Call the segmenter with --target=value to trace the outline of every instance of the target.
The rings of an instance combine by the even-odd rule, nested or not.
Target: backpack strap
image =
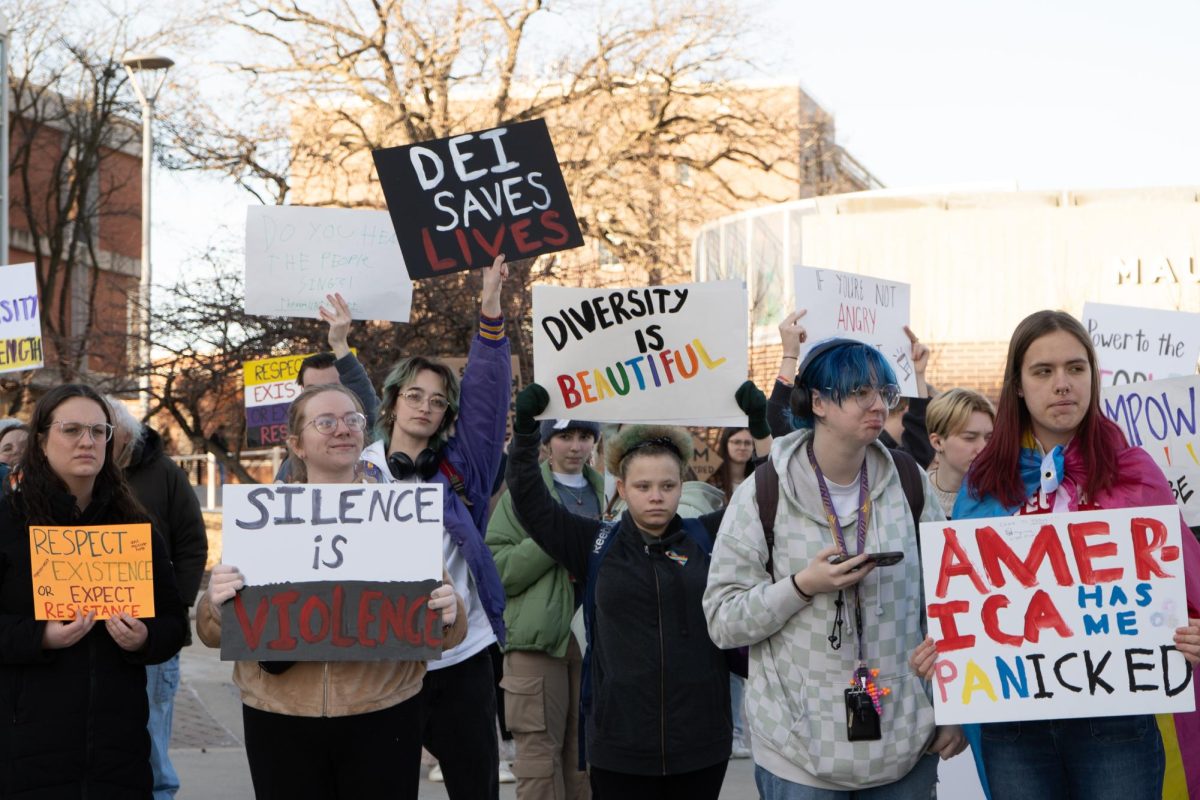
[[[889,451],[897,470],[903,491],[911,512],[919,546],[919,537],[920,521],[923,511],[925,498],[920,475],[921,469],[913,457],[903,450],[893,449]]]
[[[699,546],[707,556],[711,556],[713,547],[713,541],[709,534],[707,529],[699,519],[689,517],[681,519],[682,525],[685,535]]]
[[[467,494],[464,480],[460,474],[449,462],[446,458],[442,458],[439,465],[440,472],[446,477],[454,491],[469,510],[473,505]]]
[[[773,566],[774,527],[779,498],[779,477],[772,460],[768,458],[754,470],[755,495],[767,548],[766,572],[774,581]]]

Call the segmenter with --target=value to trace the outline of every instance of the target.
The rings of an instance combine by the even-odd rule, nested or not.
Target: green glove
[[[735,393],[735,399],[740,409],[747,414],[749,431],[755,439],[762,439],[770,436],[771,432],[766,419],[767,401],[763,392],[751,381],[747,380],[738,389]]]
[[[530,383],[518,393],[515,401],[514,432],[520,434],[526,434],[536,432],[539,428],[539,424],[535,417],[547,408],[549,401],[549,396],[546,390],[537,383]],[[764,402],[764,416],[765,414],[765,400]]]

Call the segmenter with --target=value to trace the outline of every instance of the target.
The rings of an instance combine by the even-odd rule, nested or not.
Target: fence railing
[[[202,454],[172,455],[172,459],[189,475],[189,479],[201,502],[203,509],[207,511],[219,510],[222,506],[221,488],[227,480],[224,466],[211,452]],[[240,462],[245,469],[263,482],[272,482],[287,454],[282,446],[268,449],[254,450],[245,450],[240,453]]]

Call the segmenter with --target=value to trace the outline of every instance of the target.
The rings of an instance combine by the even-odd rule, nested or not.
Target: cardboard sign
[[[246,361],[243,365],[247,427],[246,425],[247,442],[250,447],[268,447],[285,444],[287,435],[287,419],[291,402],[303,390],[296,381],[300,365],[309,354]]]
[[[37,289],[35,265],[30,262],[0,268],[3,285],[0,295],[0,373],[39,368],[44,365],[44,359],[40,320],[40,305]]]
[[[427,608],[428,596],[442,579],[442,487],[437,484],[295,484],[264,486],[225,486],[222,562],[239,567],[248,587],[222,607],[222,660],[424,660],[440,657],[442,637],[440,614]]]
[[[1099,362],[1102,386],[1112,386],[1195,374],[1200,350],[1200,314],[1090,303],[1084,303],[1082,319],[1095,348]]]
[[[1200,386],[1200,376],[1188,376],[1101,388],[1101,412],[1121,427],[1131,445],[1143,447],[1160,466],[1200,466],[1200,442],[1197,438],[1197,391]]]
[[[800,361],[814,343],[833,337],[842,337],[870,344],[882,352],[893,368],[903,396],[914,397],[917,393],[914,367],[911,360],[912,344],[903,330],[910,320],[910,284],[832,270],[797,266],[794,275],[797,310],[806,309],[808,313],[800,320],[807,332],[807,342],[801,345]]]
[[[545,122],[540,119],[422,143],[373,151],[375,164],[410,276],[415,280],[489,265],[502,252],[510,262],[581,246],[583,240]]]
[[[81,528],[72,527],[30,526],[29,533],[35,619],[68,621],[94,611],[96,620],[104,620],[125,613],[136,618],[151,618],[155,615],[151,526],[145,523]]]
[[[250,206],[247,212],[245,259],[245,307],[248,314],[314,318],[329,294],[340,293],[345,299],[355,319],[408,322],[412,299],[412,286],[388,215],[383,211],[287,206]]]
[[[748,423],[733,396],[748,374],[746,287],[739,281],[718,281],[681,285],[631,288],[577,289],[553,286],[533,286],[535,380],[549,391],[551,401],[541,418],[565,418],[605,422],[667,422],[686,425],[744,426]]]
[[[1173,645],[1174,628],[1187,623],[1179,511],[1172,505],[1141,508],[923,523],[921,529],[922,566],[930,634],[938,647],[933,683],[936,722],[946,724],[1184,712],[1195,710],[1191,668]]]

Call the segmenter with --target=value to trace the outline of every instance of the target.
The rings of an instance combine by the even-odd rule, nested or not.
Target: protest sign
[[[669,286],[597,289],[538,286],[533,287],[535,381],[545,387],[551,398],[542,418],[565,418],[605,422],[666,422],[691,425],[746,426],[746,416],[738,407],[733,395],[748,375],[746,286],[735,280]]]
[[[904,330],[910,319],[910,284],[832,270],[797,266],[794,275],[797,310],[806,309],[806,314],[801,321],[807,332],[807,341],[801,345],[800,361],[815,342],[832,337],[843,337],[873,345],[883,353],[893,367],[903,396],[914,397],[917,393],[914,367],[911,360],[912,344]]]
[[[139,524],[80,527],[31,526],[29,530],[35,619],[68,621],[94,612],[96,620],[104,620],[125,613],[136,618],[154,617],[153,570],[150,524]]]
[[[432,141],[372,151],[376,167],[409,274],[415,280],[489,265],[502,252],[510,262],[581,246],[583,240],[544,120],[539,119]]]
[[[267,486],[231,485],[225,487],[222,562],[239,568],[247,586],[222,607],[222,660],[357,661],[399,659],[423,660],[440,657],[443,633],[440,612],[428,609],[428,596],[442,579],[442,487],[437,484],[292,484]]]
[[[1200,385],[1200,376],[1192,375],[1133,384],[1105,387],[1101,390],[1101,412],[1120,426],[1130,444],[1144,448],[1160,466],[1200,466],[1197,437],[1197,389]]]
[[[329,294],[341,293],[355,319],[408,322],[413,290],[389,217],[385,211],[289,206],[251,206],[247,212],[245,255],[245,309],[248,314],[317,318],[317,310]]]
[[[1100,369],[1101,385],[1105,387],[1195,374],[1200,350],[1200,314],[1093,303],[1084,303],[1082,319],[1096,351]]]
[[[1192,670],[1173,644],[1173,631],[1187,620],[1179,514],[1175,505],[1155,507],[922,523],[921,532],[922,561],[929,630],[939,650],[932,680],[937,724],[952,724],[1193,711]]]
[[[40,304],[37,289],[35,266],[32,262],[1,267],[3,278],[3,289],[0,293],[0,373],[39,368],[43,366],[44,360],[40,320]]]
[[[246,425],[247,442],[250,447],[268,447],[285,444],[287,435],[287,417],[291,403],[302,390],[296,381],[300,365],[309,354],[246,361],[243,365],[247,427]]]
[[[1182,465],[1160,466],[1171,488],[1180,511],[1187,525],[1194,527],[1200,527],[1200,473],[1200,468],[1193,464]]]

